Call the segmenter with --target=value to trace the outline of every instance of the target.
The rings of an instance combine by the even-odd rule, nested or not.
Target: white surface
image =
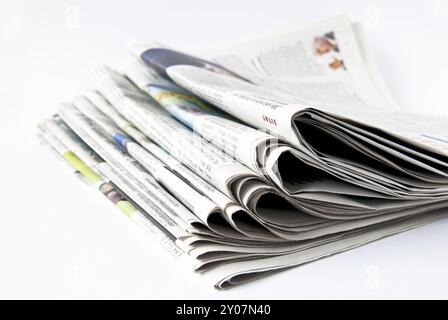
[[[86,187],[69,175],[46,150],[37,145],[32,138],[35,123],[55,110],[55,103],[69,98],[93,84],[88,71],[98,62],[118,66],[127,55],[124,46],[131,39],[156,40],[183,48],[235,40],[289,26],[300,25],[337,14],[347,12],[365,24],[367,36],[385,78],[398,102],[406,109],[448,115],[448,65],[447,61],[448,1],[442,1],[250,1],[121,1],[34,1],[2,0],[0,7],[0,91],[1,97],[0,112],[1,150],[16,149],[11,153],[0,153],[2,206],[0,228],[0,298],[240,298],[448,298],[448,256],[446,246],[448,242],[448,220],[390,238],[225,292],[216,291],[150,247],[144,237],[105,201],[101,200]]]

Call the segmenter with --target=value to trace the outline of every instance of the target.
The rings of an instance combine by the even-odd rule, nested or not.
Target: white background
[[[127,56],[124,46],[130,39],[156,40],[185,49],[228,42],[290,26],[302,25],[341,13],[347,13],[364,24],[369,42],[388,85],[401,106],[409,110],[448,115],[448,48],[446,34],[448,30],[448,1],[280,1],[151,1],[38,1],[2,0],[0,6],[0,128],[1,132],[0,183],[1,200],[0,227],[0,298],[217,298],[448,298],[448,256],[446,247],[448,242],[448,220],[399,235],[228,291],[218,292],[155,250],[140,232],[106,202],[102,200],[68,173],[47,151],[36,144],[33,135],[35,122],[54,112],[57,102],[66,100],[94,84],[89,73],[98,62],[118,67]]]

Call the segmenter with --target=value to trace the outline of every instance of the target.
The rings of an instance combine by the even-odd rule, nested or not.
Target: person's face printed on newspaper
[[[344,68],[344,64],[342,60],[335,58],[334,58],[332,62],[329,65],[329,67],[333,69],[333,70],[337,70],[343,68]]]
[[[328,53],[332,51],[335,52],[339,52],[339,48],[337,44],[336,38],[334,32],[328,32],[324,34],[325,35],[315,37],[314,40],[314,52],[318,55],[323,55]]]
[[[115,190],[115,187],[110,183],[105,183],[100,186],[100,191],[111,201],[115,204],[116,204],[120,201],[124,200],[123,196]]]
[[[314,52],[317,56],[321,57],[323,63],[331,69],[335,71],[338,70],[345,70],[345,66],[343,61],[340,56],[340,51],[336,39],[334,32],[328,32],[321,36],[315,36],[313,44]]]
[[[107,198],[115,204],[117,204],[119,202],[124,200],[123,196],[115,190],[113,190],[107,194]]]
[[[166,71],[168,67],[179,65],[186,65],[198,67],[215,73],[232,77],[243,81],[250,82],[249,80],[217,64],[194,57],[174,50],[162,48],[154,48],[146,51],[141,54],[141,58],[151,67],[164,77],[169,78]]]
[[[103,194],[107,195],[106,194],[114,189],[113,185],[110,183],[105,183],[100,186],[100,190]]]
[[[322,55],[334,50],[337,48],[337,45],[324,36],[319,36],[314,39],[314,43],[315,53],[318,55]]]

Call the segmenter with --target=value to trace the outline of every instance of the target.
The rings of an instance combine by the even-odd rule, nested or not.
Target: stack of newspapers
[[[182,52],[158,43],[133,43],[129,45],[130,61],[119,71],[102,65],[94,70],[98,86],[59,106],[56,114],[39,125],[38,137],[96,190],[103,194],[179,261],[221,289],[240,284],[444,218],[448,215],[448,123],[447,119],[404,113],[396,106],[381,78],[366,45],[360,26],[343,15],[299,29],[222,48]]]

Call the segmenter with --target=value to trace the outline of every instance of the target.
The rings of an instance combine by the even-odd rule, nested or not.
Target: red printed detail
[[[277,124],[276,120],[270,117],[263,115],[262,117],[264,121],[274,125],[277,126]]]

